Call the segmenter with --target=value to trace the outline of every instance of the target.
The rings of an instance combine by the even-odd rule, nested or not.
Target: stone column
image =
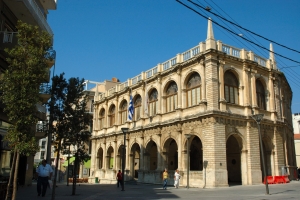
[[[248,174],[247,163],[248,165],[247,160],[247,155],[248,151],[246,150],[241,150],[241,165],[242,181],[242,185],[248,185]]]
[[[251,86],[252,92],[251,90],[252,102],[252,106],[255,110],[258,106],[257,106],[256,91],[256,80],[255,73],[257,72],[252,72],[251,75]]]
[[[158,107],[157,114],[161,114],[163,109],[163,105],[162,98],[163,97],[162,90],[161,79],[160,75],[157,79],[158,89]]]
[[[130,169],[129,162],[129,157],[130,153],[129,146],[129,138],[127,133],[126,135],[126,156],[125,154],[126,158],[125,162],[126,161],[125,169],[128,170]]]
[[[117,156],[117,141],[116,140],[113,142],[114,154],[113,169],[118,170],[117,165],[117,158],[116,160]]]
[[[180,130],[178,130],[178,135],[177,140],[178,138],[178,145],[177,143],[178,147],[177,151],[178,153],[178,167],[179,171],[182,171],[183,170],[182,161],[182,155],[181,153],[183,149],[182,146],[182,131]]]
[[[130,168],[129,166],[130,173],[129,177],[130,175],[133,180],[135,175],[134,164],[134,155],[133,154],[129,154],[129,162]]]
[[[217,62],[217,58],[212,54],[207,54],[205,58],[205,78],[207,90],[206,96],[207,102],[207,110],[219,110],[219,90],[218,79]]]
[[[181,75],[181,69],[178,69],[177,72],[177,81],[178,79],[177,84],[178,90],[177,94],[178,104],[177,108],[178,106],[178,109],[181,109],[182,107],[182,98],[183,98],[182,94],[182,90]]]
[[[157,170],[161,171],[163,170],[165,166],[163,166],[162,153],[163,155],[161,144],[161,133],[160,133],[156,135],[158,136],[157,152]]]
[[[220,106],[220,110],[222,111],[226,111],[226,105],[227,103],[225,99],[224,84],[224,67],[225,61],[221,61],[223,60],[219,61],[219,85],[220,95],[219,93],[220,99],[219,98]]]
[[[246,134],[247,142],[248,157],[247,158],[248,172],[248,176],[249,178],[248,183],[251,185],[257,184],[261,184],[262,180],[262,175],[260,163],[260,155],[259,136],[257,126],[257,125],[253,120],[252,124],[249,122],[247,122]]]
[[[228,186],[228,174],[227,169],[226,148],[225,125],[221,119],[212,117],[209,117],[202,121],[203,126],[203,134],[205,138],[209,138],[203,147],[203,160],[207,161],[206,175],[206,187],[223,187]]]
[[[207,101],[206,97],[207,99],[206,94],[206,80],[205,67],[204,60],[201,60],[200,62],[201,76],[202,76],[201,78],[201,82],[202,88],[201,86],[202,92],[201,91],[202,101],[206,102]]]
[[[273,174],[278,176],[281,175],[281,167],[284,166],[285,166],[285,158],[284,143],[284,139],[283,134],[284,136],[283,130],[282,128],[275,126],[274,131],[274,140],[273,138],[274,144],[274,150],[276,153],[274,156],[274,172]]]

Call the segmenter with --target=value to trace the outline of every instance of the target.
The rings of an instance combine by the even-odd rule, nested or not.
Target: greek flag
[[[133,117],[134,110],[133,106],[132,97],[130,94],[130,100],[128,110],[128,120],[130,120],[131,121]]]

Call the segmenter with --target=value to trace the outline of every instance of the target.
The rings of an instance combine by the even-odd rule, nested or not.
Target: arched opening
[[[256,92],[257,102],[257,106],[261,109],[266,110],[266,105],[265,90],[263,85],[260,80],[256,80]]]
[[[124,149],[124,145],[122,145],[118,148],[116,162],[116,166],[117,170],[122,170],[123,155],[123,151],[125,151],[125,157],[126,155],[126,149]]]
[[[140,168],[140,146],[136,143],[132,146],[131,150],[130,159],[130,171],[132,175],[132,178],[136,178],[137,180],[138,176],[138,171]]]
[[[98,169],[102,169],[103,167],[103,150],[101,147],[98,151],[97,156],[97,162],[98,160],[97,165]]]
[[[271,148],[269,143],[268,138],[265,137],[261,140],[263,140],[263,148],[264,156],[264,160],[266,171],[266,176],[272,176],[272,167],[271,163],[272,157],[271,159],[272,148]],[[261,150],[260,153],[260,159],[262,175],[262,181],[263,181],[265,176],[262,163],[262,159]]]
[[[146,151],[144,156],[145,160],[145,169],[148,170],[156,170],[157,168],[157,163],[158,165],[157,160],[158,162],[157,155],[158,151],[157,150],[157,146],[155,142],[154,141],[150,141],[147,145],[146,147]]]
[[[114,149],[111,147],[109,147],[107,151],[107,169],[113,169],[114,165]]]
[[[121,102],[119,113],[120,113],[120,123],[123,124],[127,121],[127,116],[128,118],[127,112],[128,104],[127,106],[127,102],[125,99],[123,102],[122,100],[122,104]]]
[[[101,109],[99,116],[99,128],[100,130],[104,128],[105,122],[105,110],[103,109]]]
[[[137,95],[134,99],[134,106],[133,104],[134,108],[134,114],[133,119],[136,121],[140,119],[141,115],[141,113],[142,99],[140,95]]]
[[[192,140],[190,146],[190,170],[193,171],[202,171],[203,169],[203,150],[202,143],[199,137],[195,136]]]
[[[239,104],[239,90],[238,92],[239,84],[238,80],[232,71],[226,71],[224,75],[224,84],[225,98],[228,103],[237,104]]]
[[[168,84],[168,86],[166,90],[166,112],[170,112],[175,110],[176,108],[177,110],[177,101],[178,103],[177,96],[177,92],[178,90],[177,85],[173,80],[172,82]]]
[[[228,184],[240,184],[242,183],[241,174],[241,149],[238,141],[236,137],[239,137],[237,136],[231,135],[228,139],[226,143],[226,154],[227,162],[228,180]]]
[[[191,107],[192,106],[197,105],[200,103],[201,99],[201,78],[199,74],[195,72],[191,74],[186,84],[187,94],[187,107]]]
[[[178,146],[175,140],[171,138],[170,138],[165,142],[164,146],[164,150],[163,155],[165,163],[165,167],[169,170],[176,170],[178,167]]]
[[[149,106],[148,110],[149,114],[149,116],[155,116],[157,112],[158,108],[158,93],[156,89],[152,89],[149,95],[148,106]]]
[[[115,105],[111,105],[111,107],[110,107],[108,116],[109,120],[109,127],[113,126],[115,123]]]

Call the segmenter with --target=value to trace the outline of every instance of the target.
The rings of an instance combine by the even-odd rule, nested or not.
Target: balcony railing
[[[33,12],[33,16],[36,16],[37,18],[38,24],[42,27],[51,35],[53,35],[53,32],[48,23],[42,12],[39,7],[34,0],[20,0],[23,1],[25,5],[32,14]]]
[[[50,95],[51,86],[47,84],[41,84],[40,87],[40,94],[49,94]]]
[[[44,122],[38,122],[40,123],[36,124],[36,132],[46,133],[48,129],[48,125],[47,121],[42,121]]]
[[[177,56],[170,59],[140,74],[110,89],[104,93],[98,95],[95,99],[100,100],[104,98],[122,90],[127,87],[131,86],[142,80],[146,80],[152,77],[161,72],[163,72],[171,68],[176,64],[184,62],[196,56],[201,53],[202,53],[206,50],[205,43],[201,42],[196,46],[182,53],[177,54]],[[245,49],[241,49],[224,44],[220,41],[217,41],[217,50],[225,53],[232,56],[243,59],[247,59],[258,63],[260,66],[267,67],[267,59],[262,58],[256,55],[250,51],[246,51]]]

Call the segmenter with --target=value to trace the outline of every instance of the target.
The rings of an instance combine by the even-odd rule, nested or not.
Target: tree
[[[67,148],[61,148],[66,146],[66,142],[76,147],[75,151],[71,152],[75,155],[75,167],[74,172],[76,173],[78,165],[80,163],[88,160],[90,157],[86,148],[85,147],[85,143],[88,142],[91,135],[91,133],[87,130],[91,120],[91,117],[86,111],[87,102],[88,98],[84,93],[84,89],[83,85],[84,79],[74,78],[70,78],[67,83],[64,77],[64,73],[59,76],[55,76],[52,80],[53,82],[52,93],[53,97],[49,104],[49,110],[56,125],[52,125],[53,135],[58,143],[57,154],[57,161],[59,158],[59,154],[61,150]],[[76,185],[76,174],[73,177],[72,195],[75,195]],[[52,199],[56,198],[55,197],[55,193],[56,175],[54,181],[52,195]],[[55,167],[55,174],[57,174],[58,162]]]
[[[47,76],[47,72],[48,68],[47,63],[50,58],[48,50],[51,48],[51,36],[44,31],[41,32],[37,26],[34,26],[18,21],[17,25],[18,35],[18,45],[17,45],[11,49],[4,49],[8,56],[6,60],[9,65],[4,74],[0,87],[3,92],[1,99],[5,106],[4,110],[7,114],[10,121],[13,125],[8,131],[6,137],[14,151],[15,155],[13,160],[12,169],[10,174],[10,178],[8,186],[7,199],[10,197],[10,185],[13,177],[14,178],[12,199],[16,199],[16,189],[19,155],[30,155],[35,154],[38,149],[37,143],[35,139],[35,125],[38,121],[36,104],[40,102],[39,91],[40,84],[44,81]]]

